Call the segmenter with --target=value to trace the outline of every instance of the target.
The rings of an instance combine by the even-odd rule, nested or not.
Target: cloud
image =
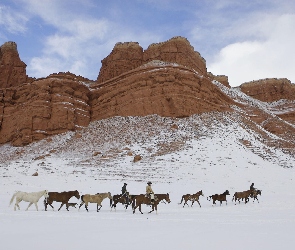
[[[28,18],[22,13],[18,12],[14,10],[12,11],[9,7],[3,6],[0,5],[0,27],[2,26],[10,33],[16,34],[17,33],[23,33],[27,30],[26,25]]]
[[[236,27],[236,33],[237,37],[244,41],[232,43],[222,48],[218,54],[214,57],[212,61],[207,64],[208,71],[210,71],[214,74],[223,74],[229,76],[229,81],[231,86],[238,86],[245,82],[265,78],[288,78],[291,82],[295,83],[295,70],[294,72],[295,58],[293,55],[295,54],[295,36],[294,32],[295,28],[295,15],[289,14],[281,15],[266,15],[251,19],[249,22],[239,23],[239,27]]]

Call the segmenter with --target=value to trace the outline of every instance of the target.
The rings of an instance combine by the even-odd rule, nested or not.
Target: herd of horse
[[[102,206],[102,201],[109,197],[111,210],[114,208],[115,210],[118,203],[123,204],[126,210],[131,204],[133,213],[134,214],[137,208],[142,215],[141,206],[145,204],[152,207],[150,213],[156,211],[160,202],[167,203],[171,203],[168,193],[164,194],[155,194],[154,202],[151,202],[151,199],[144,194],[134,195],[126,194],[128,195],[111,195],[110,191],[106,193],[88,194],[81,195],[81,202],[79,206],[79,210],[84,205],[87,212],[89,211],[88,209],[89,203],[97,203],[97,212],[99,212]],[[54,202],[60,202],[61,204],[58,211],[66,204],[66,210],[69,211],[69,207],[76,207],[77,203],[70,203],[69,201],[73,196],[80,200],[80,195],[78,191],[53,192],[49,192],[46,190],[41,190],[43,191],[30,193],[18,191],[12,197],[10,201],[10,206],[15,198],[16,199],[14,210],[16,210],[16,206],[20,211],[19,203],[22,201],[30,202],[26,210],[34,203],[37,211],[38,211],[38,202],[41,197],[44,196],[44,201],[45,211],[47,211],[48,204],[54,210],[52,203]],[[253,203],[256,199],[259,204],[258,195],[261,195],[261,190],[255,189],[241,192],[235,192],[233,196],[232,201],[238,202],[243,201],[246,203],[249,202],[250,198],[253,198]],[[196,201],[201,208],[199,197],[204,195],[202,189],[198,192],[193,194],[186,194],[182,196],[180,204],[184,201],[183,207],[188,206],[188,201],[191,201],[191,208]],[[227,196],[231,194],[227,190],[221,194],[215,194],[208,197],[206,199],[213,202],[212,206],[216,204],[216,200],[220,202],[220,206],[225,201],[227,206]]]

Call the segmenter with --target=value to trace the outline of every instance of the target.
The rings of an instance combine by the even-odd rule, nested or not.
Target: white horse
[[[15,205],[14,208],[15,211],[17,206],[20,211],[20,208],[18,204],[22,201],[30,202],[26,210],[27,211],[30,206],[34,203],[36,207],[37,212],[38,210],[38,208],[37,203],[42,196],[43,196],[46,198],[48,198],[48,192],[47,190],[43,190],[39,192],[34,192],[30,193],[24,192],[19,191],[15,193],[12,197],[10,201],[10,205],[11,205],[15,197],[16,201]]]

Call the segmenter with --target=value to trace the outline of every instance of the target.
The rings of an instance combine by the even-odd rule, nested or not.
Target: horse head
[[[107,193],[108,196],[107,196],[111,201],[113,198],[110,192]]]
[[[203,192],[202,191],[201,189],[198,193],[200,193],[198,194],[204,196]]]
[[[49,197],[48,190],[44,190],[44,198],[47,199]]]
[[[78,191],[76,189],[74,192],[74,196],[78,199],[80,199],[80,195]]]
[[[165,197],[165,199],[169,204],[171,201],[169,197],[169,193],[167,193]]]
[[[230,195],[229,191],[227,190],[222,194],[229,195]]]

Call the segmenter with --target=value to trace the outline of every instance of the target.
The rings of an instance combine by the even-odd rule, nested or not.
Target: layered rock
[[[0,89],[2,88],[6,88],[15,86],[19,86],[27,81],[26,68],[26,64],[22,61],[21,61],[17,50],[17,46],[15,42],[5,42],[0,48]]]
[[[30,84],[24,84],[21,86],[8,88],[0,90],[0,102],[2,105],[0,108],[0,144],[11,141],[12,145],[19,146],[25,145],[33,141],[45,138],[47,136],[62,133],[71,130],[75,130],[88,125],[90,121],[90,109],[88,102],[89,89],[83,84],[70,80],[49,77],[45,79],[37,80]]]
[[[267,79],[263,79],[256,81],[249,82],[245,83],[240,86],[241,91],[250,96],[261,101],[269,103],[268,108],[270,111],[280,118],[294,125],[295,125],[295,84],[292,84],[289,79],[283,78],[279,79],[275,78],[269,78]],[[282,134],[282,129],[278,128],[282,126],[275,125],[278,123],[274,123],[270,126],[268,120],[267,124],[269,124],[264,128],[271,132],[277,131],[276,135],[277,134]],[[287,131],[283,132],[287,134]],[[290,131],[289,127],[287,130]]]
[[[263,79],[255,81],[248,82],[241,85],[240,87],[241,91],[250,96],[261,101],[266,102],[272,102],[277,101],[282,99],[295,100],[295,85],[291,83],[289,79],[283,78],[279,79],[275,78],[266,78],[268,79]]]
[[[192,69],[182,66],[159,61],[153,61],[151,62],[103,83],[92,86],[91,100],[90,105],[92,108],[92,120],[102,119],[114,116],[145,116],[151,114],[157,114],[161,116],[179,117],[183,117],[202,112],[230,110],[229,106],[234,102],[219,90],[209,79],[198,74]]]
[[[154,60],[158,60],[166,62],[175,63],[185,66],[196,71],[202,75],[206,75],[207,72],[205,59],[201,56],[199,52],[195,51],[193,47],[186,38],[180,37],[174,37],[169,40],[165,42],[151,44],[144,52],[143,58],[143,62],[146,63]]]
[[[120,75],[142,65],[143,59],[143,50],[141,46],[136,42],[126,42],[124,43],[117,43],[114,47],[111,53],[107,57],[102,60],[102,66],[100,70],[97,80],[99,82],[103,82]]]
[[[196,52],[187,39],[182,37],[175,37],[165,42],[151,44],[144,52],[143,49],[138,43],[134,42],[117,43],[109,56],[102,60],[102,66],[97,81],[100,83],[118,76],[151,61],[157,60],[182,65],[194,70],[203,75],[207,75],[206,62],[197,51]]]

